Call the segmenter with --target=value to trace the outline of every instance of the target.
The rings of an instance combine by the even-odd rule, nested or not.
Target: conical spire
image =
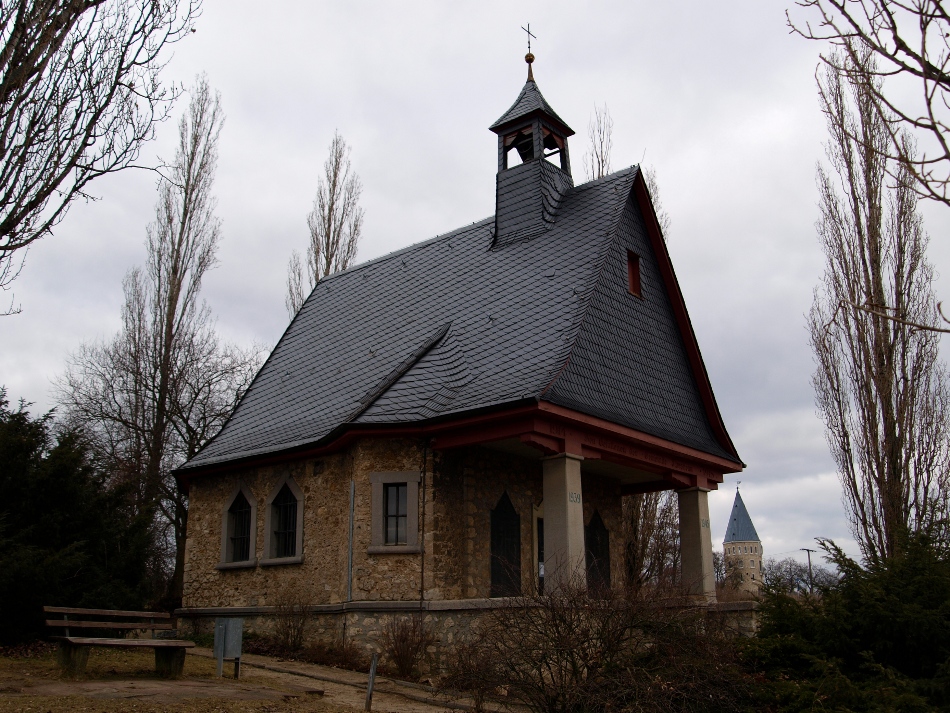
[[[737,542],[761,542],[742,499],[737,489],[736,496],[727,528],[726,536],[723,541],[724,543]]]

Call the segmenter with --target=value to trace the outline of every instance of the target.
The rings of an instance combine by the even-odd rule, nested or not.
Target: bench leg
[[[84,674],[89,654],[89,647],[74,645],[66,641],[59,642],[58,657],[58,662],[64,675],[71,677],[80,676]]]
[[[182,675],[186,653],[184,648],[155,648],[155,668],[156,672],[160,677],[167,678],[178,678]]]

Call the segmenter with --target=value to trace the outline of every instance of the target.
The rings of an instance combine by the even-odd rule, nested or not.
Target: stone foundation
[[[422,616],[424,624],[434,639],[421,666],[423,673],[438,673],[447,667],[455,645],[468,639],[473,627],[489,608],[511,606],[511,601],[502,599],[473,599],[452,601],[421,602],[354,602],[342,605],[307,607],[308,620],[305,638],[306,644],[321,644],[328,647],[340,648],[345,640],[368,659],[375,653],[382,655],[383,632],[393,619],[411,616]],[[275,615],[273,607],[248,607],[244,608],[183,609],[178,611],[182,633],[188,630],[187,621],[194,632],[213,633],[214,618],[220,616],[243,617],[245,633],[269,636],[274,635]],[[744,601],[708,605],[707,612],[725,626],[726,631],[736,636],[753,636],[758,628],[758,606],[756,602]]]

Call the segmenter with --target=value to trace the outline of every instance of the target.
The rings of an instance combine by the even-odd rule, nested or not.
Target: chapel
[[[289,595],[313,612],[312,636],[372,638],[387,611],[424,611],[444,641],[451,642],[467,613],[504,604],[510,598],[574,585],[600,591],[625,587],[621,499],[632,494],[675,489],[680,506],[682,579],[696,602],[716,600],[707,494],[743,465],[723,423],[643,175],[637,165],[576,186],[568,143],[574,132],[540,92],[528,53],[528,78],[514,103],[488,128],[497,135],[495,215],[320,280],[301,307],[222,430],[176,473],[190,501],[182,617],[244,616],[250,627],[263,626]]]

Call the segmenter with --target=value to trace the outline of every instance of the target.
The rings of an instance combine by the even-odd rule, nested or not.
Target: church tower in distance
[[[740,590],[757,593],[762,585],[762,544],[738,490],[736,495],[723,544],[724,562],[728,582],[733,582]]]

